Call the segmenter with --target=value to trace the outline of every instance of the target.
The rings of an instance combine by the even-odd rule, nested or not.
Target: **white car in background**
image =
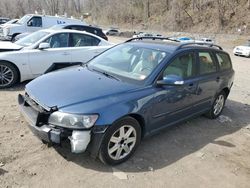
[[[111,29],[106,30],[103,32],[107,35],[114,36],[119,36],[120,32],[118,29],[111,28]]]
[[[87,23],[80,21],[82,20],[57,16],[40,15],[36,14],[28,14],[24,16],[14,24],[5,24],[2,26],[0,26],[0,40],[4,40],[11,41],[18,35],[22,33],[31,33],[42,29],[46,29],[58,24],[85,24]]]
[[[73,30],[65,30],[43,30],[35,32],[25,37],[14,43],[8,42],[0,42],[0,88],[10,87],[16,83],[35,78],[43,74],[52,67],[57,66],[61,68],[70,65],[77,63],[85,63],[97,55],[114,45],[95,35],[86,32]]]
[[[208,38],[202,38],[199,40],[195,40],[195,42],[199,43],[212,44],[210,45],[214,44],[214,41],[212,39]]]
[[[233,51],[234,55],[238,55],[248,57],[250,57],[250,39],[248,43],[248,44],[243,45],[239,46],[236,46]]]

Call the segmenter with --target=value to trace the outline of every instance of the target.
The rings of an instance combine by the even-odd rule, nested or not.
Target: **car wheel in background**
[[[100,160],[104,163],[107,164],[112,165],[116,165],[121,163],[127,160],[135,151],[140,142],[141,138],[141,128],[139,124],[134,118],[130,117],[126,117],[116,122],[109,128],[105,134],[105,136],[100,148],[99,155]]]
[[[18,79],[18,72],[16,68],[11,64],[7,62],[0,62],[0,89],[5,88],[11,87],[12,86],[16,83],[17,83]]]

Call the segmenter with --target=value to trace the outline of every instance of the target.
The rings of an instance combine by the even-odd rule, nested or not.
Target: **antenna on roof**
[[[42,15],[45,16],[46,14],[45,10],[43,8],[42,13]]]
[[[64,17],[68,18],[67,17],[67,12],[65,12],[64,15]]]

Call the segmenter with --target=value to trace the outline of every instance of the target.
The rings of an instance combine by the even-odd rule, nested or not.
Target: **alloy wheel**
[[[8,86],[14,79],[14,71],[13,73],[12,69],[5,65],[0,65],[0,86]]]
[[[218,96],[215,102],[214,107],[214,115],[216,115],[216,116],[221,113],[222,110],[225,102],[225,98],[223,94],[222,94]]]
[[[108,144],[108,153],[111,159],[112,158],[114,160],[120,160],[124,158],[131,153],[131,152],[135,146],[136,142],[136,132],[135,128],[129,125],[125,125],[121,127],[111,136],[111,137]]]

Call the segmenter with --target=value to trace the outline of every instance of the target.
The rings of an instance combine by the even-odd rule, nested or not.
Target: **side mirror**
[[[159,80],[157,81],[157,85],[161,85],[159,86],[165,85],[176,86],[180,86],[184,84],[184,81],[182,77],[175,75],[169,75],[165,77],[164,76],[163,80]]]
[[[42,50],[50,48],[50,44],[48,43],[40,43],[38,49]]]
[[[28,22],[27,25],[27,26],[31,27],[29,26],[32,26],[32,22]]]

